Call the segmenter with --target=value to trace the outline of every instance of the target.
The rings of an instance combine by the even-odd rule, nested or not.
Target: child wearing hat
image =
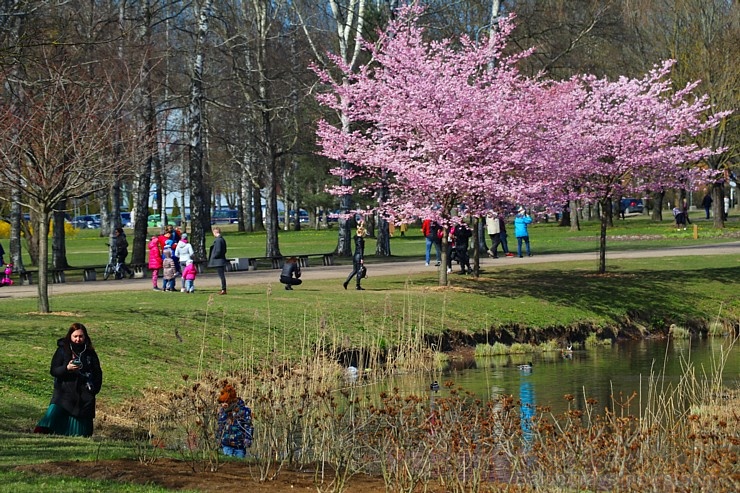
[[[192,259],[188,259],[182,273],[182,277],[184,285],[180,292],[190,293],[194,293],[194,281],[197,274],[197,270],[194,264]]]
[[[163,291],[175,291],[175,280],[176,270],[174,261],[172,257],[172,249],[167,246],[164,251],[163,266]]]
[[[220,407],[217,420],[218,424],[217,438],[224,455],[240,458],[245,458],[247,448],[251,447],[253,436],[253,429],[250,408],[247,407],[242,399],[238,397],[235,389],[232,385],[227,383],[221,391],[218,400]]]

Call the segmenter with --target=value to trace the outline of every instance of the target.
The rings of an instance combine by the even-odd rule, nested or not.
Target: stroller
[[[114,248],[110,246],[110,244],[106,243],[107,246],[109,246],[109,259],[104,271],[104,280],[108,280],[111,275],[113,275],[115,279],[124,279],[124,274],[125,268],[118,255]]]
[[[0,278],[0,286],[11,286],[14,282],[11,277],[13,270],[13,265],[14,264],[10,263],[5,265],[4,273],[4,277]]]

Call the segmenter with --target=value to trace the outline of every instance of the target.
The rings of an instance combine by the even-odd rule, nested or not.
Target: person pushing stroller
[[[121,227],[119,227],[114,230],[110,243],[111,255],[111,260],[118,268],[116,274],[116,278],[122,278],[127,275],[129,278],[133,278],[134,272],[126,265],[125,261],[128,255],[128,243],[125,233]]]

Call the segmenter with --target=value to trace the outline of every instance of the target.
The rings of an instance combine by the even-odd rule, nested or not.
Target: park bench
[[[257,270],[261,264],[268,264],[273,269],[281,269],[284,263],[285,259],[291,256],[277,256],[271,257],[265,256],[263,257],[246,257],[232,258],[228,259],[229,263],[229,270],[236,271]],[[334,252],[328,253],[305,254],[291,255],[297,257],[300,267],[309,267],[309,259],[314,258],[320,258],[323,266],[329,266],[334,265]]]
[[[68,267],[64,269],[50,269],[51,278],[53,283],[66,283],[66,272],[71,272],[82,273],[83,281],[95,281],[97,278],[97,269],[104,270],[106,266],[85,266],[81,267]]]
[[[68,267],[64,269],[49,268],[48,275],[52,283],[57,284],[66,282],[66,273],[71,272],[81,272],[83,281],[93,281],[97,279],[96,272],[97,269],[103,270],[106,266],[86,266],[82,267]],[[34,277],[38,277],[38,270],[25,270],[18,273],[22,285],[32,285]]]

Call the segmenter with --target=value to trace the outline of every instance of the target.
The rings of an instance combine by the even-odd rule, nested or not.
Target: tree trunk
[[[27,250],[31,261],[31,266],[38,266],[39,256],[39,243],[38,239],[39,229],[36,223],[38,219],[37,215],[32,213],[29,221],[21,220],[20,223]]]
[[[63,269],[68,267],[68,263],[66,257],[65,226],[65,218],[66,200],[62,200],[56,204],[53,214],[53,223],[54,225],[52,239],[52,266],[56,269]]]
[[[9,250],[13,265],[14,272],[21,272],[25,270],[22,256],[21,233],[21,207],[19,202],[21,195],[20,191],[15,187],[11,187],[11,202]]]
[[[155,147],[153,143],[149,145],[149,155],[144,160],[138,173],[136,184],[134,219],[134,234],[131,260],[132,264],[144,264],[146,259],[147,230],[148,214],[148,202],[151,182],[150,178],[152,166],[152,161],[158,159]],[[154,131],[153,122],[149,119],[145,124],[148,131]]]
[[[570,209],[567,207],[562,210],[558,224],[559,227],[569,227],[572,225],[571,220],[571,216]]]
[[[724,213],[724,184],[720,182],[716,182],[712,184],[711,192],[713,201],[712,204],[712,211],[714,216],[713,221],[713,226],[716,228],[725,228]]]
[[[480,273],[480,255],[481,251],[486,252],[488,249],[485,240],[485,235],[484,222],[481,217],[477,216],[473,218],[473,223],[471,226],[473,233],[473,268],[474,274],[477,278]]]
[[[579,205],[578,201],[574,200],[569,202],[570,232],[576,232],[581,230],[579,212],[578,205]]]
[[[38,236],[42,241],[39,242],[38,282],[38,311],[41,313],[49,313],[50,309],[48,291],[48,235],[49,213],[44,210],[39,213]]]
[[[663,219],[662,215],[664,196],[665,198],[665,194],[664,190],[659,192],[654,192],[651,197],[653,205],[651,212],[651,220],[657,222],[661,222]]]
[[[476,243],[478,246],[478,252],[487,252],[488,248],[486,241],[487,237],[487,234],[485,226],[485,221],[480,217],[475,217],[474,220],[474,224],[478,224],[473,231],[477,231],[477,237],[478,239]]]
[[[610,199],[605,199],[600,202],[600,216],[601,214],[600,229],[599,254],[599,259],[598,274],[604,274],[606,270],[606,261],[605,257],[606,251],[606,246],[607,230],[610,218],[611,218],[611,203]]]
[[[260,188],[252,186],[253,199],[254,221],[254,231],[265,231],[265,221],[262,206],[262,194]]]
[[[447,255],[448,237],[448,228],[446,225],[443,230],[443,234],[441,242],[441,263],[439,267],[438,266],[439,272],[438,271],[439,278],[439,286],[447,286],[448,282],[447,265],[447,261],[448,253]],[[431,247],[434,249],[434,246]]]
[[[140,96],[143,115],[144,137],[144,144],[146,148],[146,153],[136,174],[135,183],[133,215],[132,215],[134,226],[133,243],[131,253],[131,264],[144,264],[146,260],[148,233],[149,202],[152,170],[159,158],[156,135],[158,130],[156,107],[154,100],[153,88],[151,50],[145,50],[140,73],[142,87]],[[142,0],[141,6],[144,30],[140,40],[135,40],[146,47],[151,47],[152,43],[151,36],[152,35],[150,22],[152,17],[151,8],[147,0]],[[125,13],[121,11],[120,15],[122,19]]]
[[[378,221],[378,228],[376,244],[376,255],[386,257],[391,256],[390,233],[388,221],[381,216]]]
[[[267,186],[265,223],[266,229],[266,244],[265,255],[269,257],[274,257],[281,256],[278,239],[279,220],[277,202],[277,185],[275,182],[277,178],[274,168],[275,164],[274,160],[268,168],[267,177],[268,184]]]
[[[99,234],[100,238],[110,238],[113,227],[110,210],[108,206],[109,195],[103,190],[100,191],[95,193],[95,196],[98,202],[99,206],[101,224]],[[119,216],[119,222],[120,220],[120,214]]]
[[[209,17],[212,7],[212,0],[207,0],[200,8],[196,8],[195,16],[198,23],[198,28],[196,44],[197,50],[194,55],[191,79],[191,89],[188,118],[189,122],[189,162],[191,190],[191,245],[193,246],[195,259],[202,260],[207,259],[205,234],[210,230],[210,197],[209,188],[206,182],[208,177],[207,164],[204,158],[203,143],[203,113],[204,103],[203,74],[204,56],[203,52],[207,34]]]

